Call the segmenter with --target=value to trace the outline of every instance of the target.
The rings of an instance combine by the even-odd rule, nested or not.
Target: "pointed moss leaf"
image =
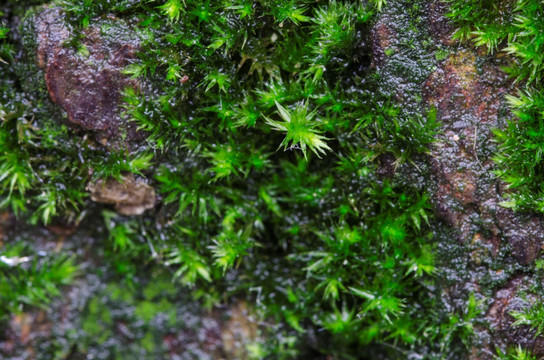
[[[360,297],[364,298],[368,300],[374,300],[376,296],[371,293],[364,290],[359,289],[354,287],[349,287],[349,290],[354,294]]]
[[[297,104],[293,111],[289,111],[276,101],[275,102],[278,112],[283,121],[275,121],[265,116],[267,124],[277,131],[286,132],[285,138],[280,145],[286,149],[289,147],[290,149],[297,148],[301,150],[307,160],[307,155],[306,150],[308,147],[319,157],[327,151],[332,151],[325,141],[327,138],[319,134],[321,132],[317,129],[321,124],[313,119],[316,115],[317,111],[308,112],[308,102],[302,102]]]

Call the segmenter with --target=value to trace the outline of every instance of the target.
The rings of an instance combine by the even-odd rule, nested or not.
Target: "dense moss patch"
[[[91,134],[68,125],[66,116],[49,101],[40,70],[35,65],[37,15],[45,8],[33,7],[20,27],[16,17],[2,45],[3,54],[0,108],[0,197],[3,206],[16,213],[21,223],[94,226],[97,218],[102,221],[103,260],[118,281],[136,282],[143,270],[166,277],[176,291],[188,293],[209,308],[236,298],[247,300],[264,321],[274,324],[271,341],[252,346],[256,358],[404,358],[462,358],[470,345],[475,321],[483,307],[474,295],[457,300],[459,307],[446,308],[436,285],[435,232],[440,223],[433,218],[423,183],[427,173],[424,157],[437,132],[436,109],[425,107],[421,86],[448,52],[425,31],[427,1],[305,1],[247,0],[90,1],[61,0],[51,3],[66,12],[66,27],[72,33],[64,46],[77,56],[87,57],[85,30],[102,23],[99,36],[115,37],[119,17],[128,20],[139,44],[139,51],[119,76],[132,77],[146,85],[124,89],[122,114],[146,133],[146,138],[110,149],[92,140]],[[151,332],[138,332],[131,354],[162,354],[163,349],[154,347],[153,319],[172,316],[169,295],[158,301],[153,296],[135,301],[136,293],[120,300],[114,285],[103,306],[96,297],[85,305],[82,336],[76,347],[81,354],[96,354],[103,345],[116,355],[115,344],[108,343],[115,321],[129,318]],[[156,208],[136,217],[126,217],[90,202],[87,184],[129,177],[145,178],[161,197]],[[133,313],[113,313],[119,303],[134,307]],[[21,13],[33,3],[8,5]],[[391,24],[375,23],[380,10]],[[32,73],[30,85],[21,81]]]

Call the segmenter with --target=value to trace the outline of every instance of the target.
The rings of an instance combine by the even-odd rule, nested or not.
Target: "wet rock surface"
[[[513,326],[512,312],[525,309],[540,300],[530,292],[531,278],[521,270],[538,258],[544,238],[544,224],[541,216],[516,213],[500,205],[507,188],[492,175],[494,146],[492,129],[502,126],[507,110],[503,95],[515,92],[515,85],[501,69],[509,60],[496,56],[489,56],[473,48],[460,46],[451,41],[452,25],[444,15],[448,7],[440,1],[425,2],[423,21],[427,33],[419,34],[412,31],[405,6],[394,4],[381,14],[371,31],[372,66],[383,78],[376,89],[403,103],[402,114],[408,118],[426,107],[435,107],[442,129],[424,162],[424,170],[410,175],[429,192],[445,235],[436,237],[437,242],[447,243],[446,280],[439,291],[446,310],[457,309],[462,313],[467,294],[474,293],[481,300],[486,300],[482,313],[483,324],[476,330],[479,336],[470,359],[493,359],[494,348],[521,345],[540,355],[544,354],[544,340],[527,327]],[[53,337],[70,339],[70,331],[110,336],[99,349],[91,344],[83,344],[84,352],[73,343],[52,345],[67,359],[110,358],[121,343],[126,349],[147,337],[146,327],[154,327],[152,337],[144,341],[159,344],[161,358],[178,359],[242,359],[248,357],[245,344],[259,341],[257,320],[246,303],[236,303],[230,307],[207,312],[185,298],[168,299],[175,313],[163,311],[149,315],[145,313],[146,306],[160,298],[146,298],[136,290],[121,289],[139,300],[113,296],[116,285],[99,283],[96,274],[89,274],[77,282],[49,312],[37,310],[12,317],[8,328],[0,339],[0,355],[7,359],[31,359]],[[146,137],[131,124],[127,124],[121,114],[121,92],[125,87],[140,88],[141,84],[121,74],[121,70],[135,58],[140,43],[128,24],[114,18],[101,20],[85,29],[78,50],[69,44],[73,32],[58,8],[42,10],[35,19],[37,45],[36,62],[45,72],[45,79],[50,98],[66,111],[70,121],[85,130],[95,132],[100,143],[114,143],[120,139],[137,140]],[[153,188],[135,177],[125,176],[122,181],[100,180],[87,186],[93,201],[114,205],[121,215],[137,215],[155,206],[156,198]],[[101,246],[99,234],[82,235],[81,231],[50,228],[45,239],[38,239],[35,246],[50,250],[69,243],[86,265],[98,272],[104,271],[113,279],[117,279],[111,269],[100,269],[100,255],[92,255],[92,247]],[[397,168],[392,155],[385,154],[380,175],[393,177]],[[106,307],[115,311],[112,317],[96,318],[101,313],[92,309],[92,298],[104,301]],[[0,244],[13,225],[9,215],[0,215]],[[433,55],[439,50],[450,52],[444,59],[438,59]],[[169,317],[181,318],[184,324],[169,324]],[[147,289],[146,279],[136,284]]]
[[[471,292],[491,302],[485,313],[483,321],[486,325],[477,330],[477,344],[470,355],[470,359],[493,359],[497,347],[503,349],[519,345],[532,351],[536,355],[544,354],[542,344],[544,338],[525,326],[515,326],[511,312],[527,310],[537,299],[531,295],[525,300],[521,299],[527,289],[528,278],[517,274],[507,257],[512,256],[520,266],[530,265],[539,255],[544,238],[544,223],[541,216],[528,213],[517,213],[501,205],[507,187],[493,175],[494,165],[492,157],[496,149],[492,130],[503,126],[508,113],[505,95],[515,93],[515,84],[500,68],[508,64],[509,59],[501,56],[489,56],[482,49],[466,48],[456,45],[450,40],[453,29],[444,14],[447,10],[443,5],[432,3],[429,7],[430,25],[434,39],[440,44],[451,45],[451,55],[439,63],[438,67],[423,84],[424,103],[437,109],[437,118],[442,125],[442,130],[430,153],[430,187],[436,214],[454,229],[458,243],[467,250],[465,286],[458,284],[447,288],[454,298],[463,292]],[[493,287],[492,283],[503,285]]]
[[[373,28],[371,34],[372,54],[373,52],[371,67],[375,68],[376,67],[384,65],[386,58],[386,51],[390,51],[391,41],[393,37],[392,30],[388,26],[389,21],[381,17]]]
[[[386,176],[402,176],[420,184],[430,194],[434,212],[444,222],[438,224],[435,233],[439,248],[440,298],[444,309],[461,313],[466,312],[466,298],[473,293],[482,303],[481,325],[475,330],[473,351],[464,358],[483,360],[494,359],[496,346],[503,349],[520,345],[532,351],[536,355],[543,355],[542,336],[535,337],[535,332],[524,326],[515,326],[510,312],[528,310],[538,299],[528,291],[529,276],[519,274],[532,265],[539,256],[544,239],[544,223],[541,215],[515,212],[501,205],[508,188],[493,175],[495,165],[492,158],[496,148],[492,130],[504,126],[510,115],[504,95],[516,93],[516,85],[502,69],[510,60],[505,56],[487,54],[484,49],[478,49],[450,40],[455,28],[445,15],[448,11],[447,3],[439,1],[427,1],[423,16],[425,23],[418,34],[410,32],[413,27],[404,17],[407,10],[390,7],[378,19],[372,30],[372,64],[380,76],[379,91],[389,94],[402,104],[400,114],[409,117],[435,107],[437,120],[441,125],[436,142],[432,144],[430,154],[417,165],[424,170],[398,174],[402,169],[392,169],[385,160],[380,171]],[[425,49],[430,37],[434,45]],[[530,295],[523,301],[524,292]],[[406,44],[406,37],[412,40]]]
[[[61,359],[113,359],[228,360],[249,358],[246,346],[264,341],[259,335],[263,328],[263,321],[246,302],[233,299],[227,304],[208,310],[174,285],[168,274],[154,273],[153,281],[149,277],[148,269],[142,264],[141,269],[129,282],[113,269],[103,264],[105,239],[101,238],[102,224],[89,219],[69,236],[59,234],[70,233],[70,229],[64,231],[14,226],[5,233],[11,239],[32,239],[32,246],[38,252],[70,252],[85,270],[71,286],[65,288],[61,297],[54,300],[47,309],[29,308],[11,316],[0,332],[0,358],[8,360],[25,360],[50,358]]]
[[[140,46],[136,33],[124,21],[114,18],[101,20],[85,28],[80,35],[78,49],[68,43],[76,35],[66,21],[66,15],[58,8],[53,7],[43,11],[34,17],[37,44],[36,59],[38,66],[45,71],[45,81],[51,100],[65,110],[70,122],[97,134],[98,141],[104,144],[117,143],[121,138],[129,140],[142,140],[146,134],[137,130],[136,124],[127,122],[121,114],[122,92],[127,87],[139,89],[141,84],[120,72],[135,58]]]
[[[154,207],[156,202],[156,198],[154,189],[141,179],[136,179],[132,174],[121,177],[120,181],[114,179],[100,180],[89,184],[87,187],[93,201],[108,204],[114,204],[116,211],[123,215],[140,215],[146,210]]]
[[[500,68],[502,59],[481,57],[474,50],[466,49],[458,51],[448,58],[429,78],[424,85],[424,97],[427,104],[436,107],[438,120],[443,124],[443,132],[431,151],[432,181],[435,187],[434,200],[438,214],[457,230],[458,240],[465,243],[470,241],[476,235],[485,237],[486,241],[496,243],[498,238],[504,239],[514,248],[512,253],[521,264],[529,264],[538,256],[541,244],[544,240],[544,224],[541,218],[535,215],[516,213],[500,205],[504,186],[492,175],[494,164],[491,158],[494,150],[492,129],[500,127],[500,113],[506,109],[504,95],[512,92],[513,87],[512,82]]]
[[[455,26],[451,23],[446,16],[448,11],[448,7],[446,3],[441,1],[433,1],[428,4],[428,15],[430,31],[431,34],[436,41],[444,45],[455,45],[455,41],[451,38],[455,30]]]
[[[489,327],[492,334],[493,345],[497,347],[504,348],[509,345],[516,344],[530,350],[535,355],[544,355],[544,337],[541,336],[535,337],[535,331],[526,326],[513,326],[515,320],[511,315],[512,312],[522,311],[530,306],[541,301],[537,296],[531,294],[530,288],[531,280],[529,277],[521,275],[513,278],[506,284],[496,292],[494,299],[486,314],[485,318],[489,323]]]

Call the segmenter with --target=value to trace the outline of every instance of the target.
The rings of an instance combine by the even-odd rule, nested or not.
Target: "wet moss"
[[[66,124],[66,117],[52,106],[45,91],[42,72],[35,67],[36,14],[44,8],[31,9],[19,30],[24,36],[8,40],[24,52],[20,60],[1,65],[8,76],[0,81],[2,89],[15,89],[16,96],[2,95],[0,165],[9,170],[1,181],[3,205],[17,210],[20,222],[73,225],[93,229],[101,250],[95,261],[98,289],[85,297],[81,322],[83,334],[59,334],[70,341],[60,347],[65,355],[101,358],[166,356],[167,351],[176,352],[192,335],[183,333],[205,328],[203,306],[208,308],[245,298],[271,329],[262,333],[268,340],[247,345],[255,358],[359,358],[440,357],[463,358],[473,342],[474,323],[481,320],[482,300],[469,288],[454,293],[453,307],[443,296],[443,281],[453,286],[474,276],[467,260],[471,256],[479,271],[495,266],[485,245],[476,243],[468,250],[451,238],[452,230],[434,217],[425,187],[429,176],[428,154],[438,132],[437,110],[425,104],[422,85],[449,54],[446,46],[436,42],[428,28],[428,1],[319,2],[297,1],[164,1],[153,6],[143,1],[62,1],[54,2],[66,12],[71,39],[64,45],[85,59],[90,51],[82,46],[85,31],[98,25],[104,43],[114,42],[128,34],[116,19],[125,18],[141,43],[138,57],[122,71],[142,82],[142,89],[128,88],[123,92],[124,115],[148,133],[146,139],[119,149],[106,148],[90,140],[91,135]],[[90,180],[120,178],[129,172],[146,179],[162,196],[159,207],[138,217],[125,217],[90,202],[85,189]],[[510,271],[484,279],[484,287],[492,289],[505,283]],[[214,352],[187,351],[185,358],[205,358]],[[28,85],[16,85],[23,78],[31,79]]]

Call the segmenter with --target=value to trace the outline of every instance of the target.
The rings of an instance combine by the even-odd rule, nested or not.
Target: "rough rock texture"
[[[509,314],[515,311],[521,311],[529,305],[533,305],[541,301],[535,296],[530,294],[529,285],[530,279],[526,276],[519,276],[512,279],[503,287],[497,291],[493,303],[489,308],[486,314],[485,318],[489,323],[492,335],[493,345],[504,348],[507,345],[517,344],[529,350],[535,354],[544,355],[544,336],[534,337],[535,331],[526,326],[513,326],[515,319]],[[524,293],[528,294],[523,298],[519,295]]]
[[[499,205],[503,199],[501,195],[503,186],[492,174],[494,164],[491,158],[493,147],[491,130],[500,126],[499,121],[499,112],[506,107],[504,95],[512,90],[512,82],[500,68],[500,59],[490,59],[477,65],[477,54],[472,50],[460,50],[453,54],[431,76],[424,84],[424,96],[428,105],[436,107],[438,120],[443,124],[443,131],[438,142],[432,148],[431,160],[433,176],[433,182],[436,186],[434,193],[434,200],[438,214],[456,229],[459,241],[467,243],[476,235],[497,246],[503,238],[513,247],[513,254],[520,263],[525,264],[531,263],[537,256],[544,238],[544,224],[541,218],[535,215],[516,213]]]
[[[83,31],[78,50],[67,43],[74,34],[65,22],[65,15],[58,7],[45,10],[36,16],[35,23],[37,45],[36,60],[39,67],[45,70],[45,79],[51,100],[60,106],[66,111],[69,121],[86,130],[96,131],[99,142],[104,144],[115,143],[121,138],[132,140],[140,140],[146,135],[137,129],[136,123],[126,123],[121,114],[122,91],[128,87],[139,89],[139,83],[120,72],[135,58],[140,45],[137,36],[131,28],[120,20],[114,19],[104,19],[87,27]]]
[[[388,22],[386,18],[381,18],[373,28],[371,35],[371,45],[373,54],[372,58],[371,67],[374,68],[378,66],[382,66],[385,62],[386,56],[385,52],[390,48],[391,44],[391,40],[393,36],[392,31],[388,26]]]
[[[454,45],[455,41],[452,39],[452,35],[455,29],[454,25],[444,16],[448,12],[447,3],[440,1],[434,1],[429,4],[428,14],[429,22],[429,28],[430,32],[435,40],[440,43],[444,45]]]
[[[136,178],[131,174],[122,177],[121,182],[114,179],[102,180],[89,184],[87,188],[91,195],[92,201],[110,204],[114,204],[116,211],[123,215],[141,215],[146,210],[155,207],[156,198],[154,189],[142,180]]]
[[[438,283],[448,310],[465,307],[467,293],[474,293],[479,300],[484,300],[482,319],[486,322],[478,330],[484,340],[476,345],[470,359],[477,360],[492,359],[496,345],[502,348],[520,345],[530,349],[537,355],[544,355],[544,337],[538,337],[527,327],[513,325],[512,312],[525,309],[540,300],[530,292],[531,278],[518,269],[527,269],[539,254],[544,240],[544,225],[541,215],[516,213],[499,205],[506,190],[504,185],[493,176],[494,165],[491,158],[494,151],[492,129],[500,126],[507,108],[503,95],[515,92],[515,86],[501,68],[508,60],[497,56],[490,56],[471,47],[459,46],[450,39],[454,28],[444,16],[448,6],[440,1],[429,1],[425,13],[425,25],[436,46],[450,55],[439,61],[418,39],[413,45],[402,44],[402,40],[415,38],[414,33],[408,31],[408,20],[397,16],[406,12],[403,8],[394,13],[381,13],[369,36],[373,54],[371,67],[385,79],[378,90],[389,93],[406,108],[417,113],[421,98],[424,106],[436,108],[438,121],[442,124],[441,132],[428,157],[429,176],[424,185],[431,195],[436,214],[444,221],[447,234],[455,233],[455,242],[466,249],[466,253],[453,255],[449,260],[455,285]],[[102,143],[114,143],[124,136],[131,141],[145,137],[131,124],[126,124],[122,116],[120,93],[125,87],[139,88],[142,84],[121,74],[121,70],[134,59],[139,46],[133,31],[126,23],[117,19],[103,19],[84,29],[80,48],[76,49],[67,43],[73,34],[72,28],[63,21],[64,15],[57,7],[43,10],[35,19],[37,50],[36,59],[38,66],[44,70],[46,83],[51,99],[66,111],[71,122],[86,130],[95,132]],[[220,311],[209,317],[201,317],[200,333],[190,329],[168,332],[159,341],[173,359],[192,345],[217,358],[238,359],[246,357],[242,344],[256,339],[257,327],[244,302],[231,307],[229,320],[220,322]],[[155,192],[148,184],[127,175],[122,182],[101,180],[88,186],[92,200],[114,205],[117,211],[125,215],[140,214],[155,205]],[[17,349],[25,349],[30,359],[37,339],[48,337],[58,322],[43,317],[53,315],[35,311],[31,315],[14,317],[0,344],[0,353],[18,358]],[[393,176],[396,170],[393,155],[382,155],[383,166],[379,173],[385,177]],[[130,338],[127,326],[121,323],[115,325],[121,338]],[[4,230],[0,215],[0,241]],[[75,313],[80,310],[75,304],[70,311]],[[467,257],[461,261],[453,258],[458,255]]]
[[[248,351],[247,344],[249,344],[257,342],[259,333],[257,317],[252,311],[246,302],[240,302],[231,307],[229,315],[230,317],[223,327],[221,336],[222,340],[222,346],[229,360],[240,359],[246,359],[250,358]],[[262,342],[264,339],[260,339]]]
[[[437,121],[441,126],[436,142],[431,145],[430,153],[418,165],[423,171],[400,170],[391,166],[392,159],[383,155],[380,173],[387,177],[399,171],[404,171],[400,176],[408,178],[417,183],[430,195],[435,214],[442,220],[437,226],[436,241],[441,249],[437,266],[443,280],[438,281],[438,293],[443,306],[449,312],[465,313],[468,296],[472,293],[482,303],[472,349],[467,358],[473,360],[494,360],[496,346],[504,349],[520,345],[533,351],[536,356],[544,355],[543,338],[525,326],[513,326],[514,320],[510,312],[526,310],[538,300],[528,289],[529,276],[519,274],[519,269],[531,269],[544,241],[544,221],[538,214],[518,213],[500,205],[508,189],[493,173],[495,166],[492,157],[496,150],[492,129],[502,127],[510,115],[504,95],[516,93],[516,85],[500,67],[509,64],[510,59],[500,54],[489,55],[484,49],[476,49],[468,43],[462,44],[451,39],[455,27],[444,14],[449,11],[445,2],[432,0],[427,2],[421,15],[424,20],[418,28],[410,18],[405,18],[406,9],[393,4],[380,14],[371,31],[372,65],[379,77],[379,91],[390,95],[401,104],[399,112],[409,118],[428,109],[436,108]],[[529,295],[529,301],[523,301],[523,291]]]
[[[539,255],[544,239],[544,221],[538,214],[517,213],[500,205],[507,190],[505,185],[493,175],[494,165],[492,158],[497,146],[493,141],[492,129],[502,127],[508,110],[504,95],[515,92],[513,81],[500,68],[510,60],[499,55],[489,56],[481,49],[453,47],[451,39],[453,27],[443,15],[447,10],[443,3],[434,2],[429,5],[430,30],[436,42],[451,48],[451,53],[423,84],[424,103],[437,109],[437,119],[442,125],[442,131],[430,154],[431,192],[436,213],[455,230],[457,241],[468,249],[470,269],[466,285],[459,284],[444,291],[454,294],[469,289],[492,304],[485,309],[484,324],[477,331],[480,337],[469,358],[475,360],[493,359],[496,347],[503,349],[519,345],[530,350],[536,355],[544,355],[544,336],[535,337],[535,332],[526,326],[513,326],[514,318],[510,315],[512,311],[524,311],[538,301],[529,289],[529,278],[525,275],[514,275],[501,287],[493,289],[492,296],[484,295],[487,278],[501,279],[508,278],[504,269],[511,265],[497,263],[492,267],[493,260],[506,244],[510,245],[508,252],[521,265],[530,265]]]
[[[82,273],[72,285],[63,289],[63,297],[54,300],[49,309],[27,308],[19,314],[13,315],[0,332],[0,360],[29,360],[46,358],[69,359],[113,359],[117,353],[121,359],[170,359],[237,360],[250,359],[247,345],[266,341],[258,336],[264,327],[263,322],[247,303],[232,299],[231,303],[211,311],[204,309],[171,284],[170,280],[163,280],[167,287],[163,292],[154,292],[155,296],[149,296],[146,290],[153,289],[157,281],[139,277],[148,270],[144,270],[139,274],[134,287],[118,280],[114,271],[103,266],[103,239],[93,234],[92,225],[74,232],[69,227],[64,231],[31,229],[23,224],[11,224],[3,229],[4,223],[10,216],[5,212],[0,214],[0,228],[11,238],[18,233],[23,239],[28,239],[36,250],[46,252],[65,250],[73,253],[85,268],[94,269]],[[153,334],[155,350],[146,355],[133,356],[122,352],[139,344],[145,334]],[[97,327],[96,339],[92,339],[93,343],[103,341],[98,351],[81,342],[81,334],[89,331]],[[163,310],[158,311],[147,325],[134,309],[148,308],[152,305]],[[168,312],[172,312],[179,321],[177,326],[169,326]],[[96,272],[107,273],[106,278],[115,279],[108,285],[97,276]],[[94,299],[96,304],[104,304],[93,312],[90,303]],[[122,296],[112,296],[112,289],[117,289]],[[103,317],[103,311],[110,311],[107,317]],[[52,348],[55,352],[55,357],[49,352]],[[97,339],[105,333],[105,338]]]

